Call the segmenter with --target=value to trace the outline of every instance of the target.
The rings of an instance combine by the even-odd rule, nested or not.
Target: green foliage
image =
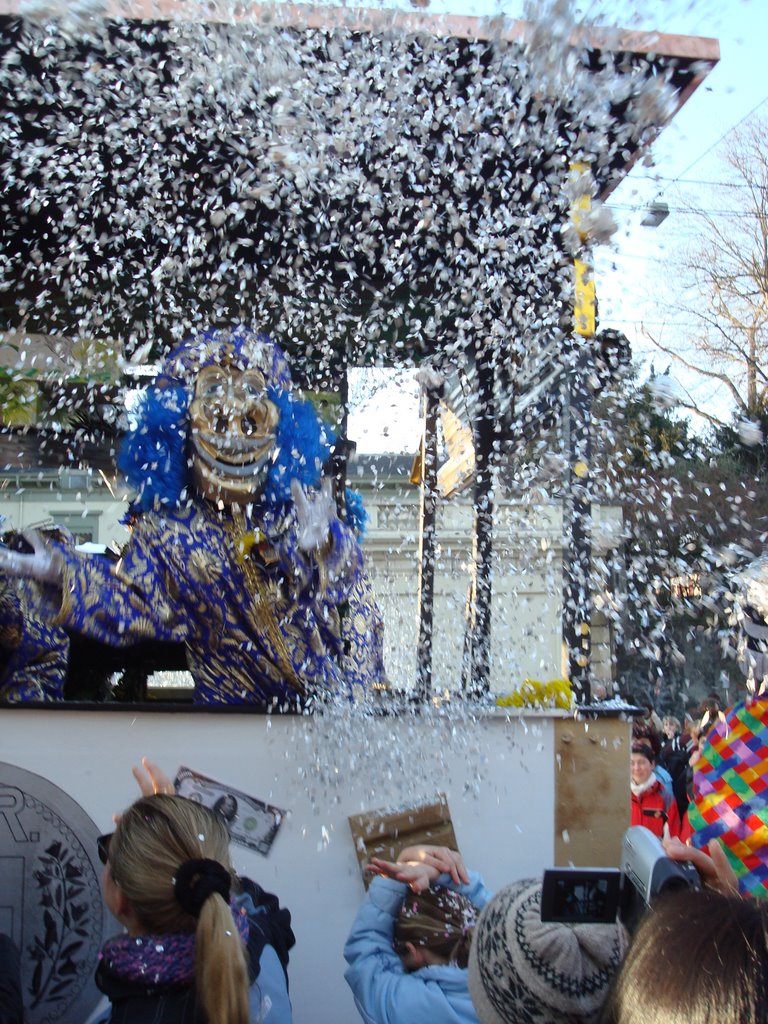
[[[701,440],[692,434],[689,421],[674,415],[668,410],[661,409],[654,401],[650,389],[647,384],[638,388],[632,395],[628,396],[624,406],[624,412],[627,429],[627,447],[634,466],[653,467],[657,461],[656,457],[662,453],[669,455],[676,459],[698,461],[703,455]]]
[[[0,366],[0,424],[11,426],[21,426],[34,424],[37,413],[37,399],[38,395],[37,384],[38,373],[35,369],[21,370]]]
[[[654,397],[649,383],[638,383],[638,369],[633,367],[618,386],[594,403],[593,418],[597,428],[595,434],[597,459],[622,467],[624,476],[642,468],[652,471],[669,464],[670,459],[696,463],[707,458],[712,452],[711,446],[693,431],[688,419],[660,406]]]
[[[665,699],[684,701],[687,688],[705,680],[705,690],[716,688],[729,676],[735,693],[743,682],[734,659],[722,657],[722,642],[730,637],[729,604],[725,596],[732,561],[762,552],[768,505],[764,445],[750,448],[743,443],[736,424],[726,432],[698,436],[687,421],[671,410],[659,407],[649,387],[638,384],[636,374],[628,376],[621,386],[596,408],[595,443],[595,477],[600,499],[622,505],[625,533],[622,564],[615,581],[621,614],[617,627],[617,670],[620,678],[663,704]]]

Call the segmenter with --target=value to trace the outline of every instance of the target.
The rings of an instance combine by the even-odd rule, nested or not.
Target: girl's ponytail
[[[233,878],[229,856],[229,835],[220,817],[196,802],[177,796],[157,795],[137,800],[120,819],[109,849],[109,863],[112,877],[127,898],[139,922],[149,933],[168,934],[179,932],[195,933],[195,971],[197,998],[209,1024],[249,1024],[249,978],[245,947],[228,901]]]
[[[199,914],[196,932],[196,971],[198,1000],[202,1006],[209,1024],[249,1024],[249,977],[243,944],[233,920],[230,907],[220,894],[212,893],[206,900]]]

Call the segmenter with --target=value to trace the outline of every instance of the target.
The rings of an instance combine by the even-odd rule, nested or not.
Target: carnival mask
[[[245,505],[257,499],[264,486],[275,449],[276,430],[279,416],[276,406],[267,396],[265,375],[255,368],[240,370],[232,367],[204,366],[196,378],[194,397],[190,405],[193,474],[198,491],[206,499],[233,504]]]

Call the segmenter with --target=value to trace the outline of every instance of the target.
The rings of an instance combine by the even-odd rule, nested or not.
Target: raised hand
[[[449,874],[456,884],[468,884],[469,877],[461,854],[447,847],[427,844],[420,844],[404,848],[398,855],[398,863],[421,863],[437,870],[438,874]]]
[[[315,550],[323,546],[327,541],[330,523],[337,519],[336,509],[331,478],[327,477],[323,479],[320,491],[310,497],[300,483],[294,479],[291,483],[291,491],[295,505],[298,531],[297,542],[300,549],[305,552]]]
[[[369,864],[365,866],[365,871],[396,880],[407,884],[413,892],[419,893],[429,888],[437,879],[441,872],[436,868],[425,863],[416,862],[406,863],[386,861],[380,858],[373,857]]]
[[[143,757],[139,766],[133,766],[131,770],[143,798],[159,794],[174,795],[175,791],[174,784],[161,768]],[[115,813],[112,817],[113,822],[116,826],[122,817],[122,813]]]
[[[174,784],[161,768],[144,757],[141,761],[141,765],[132,767],[132,773],[138,784],[142,795],[146,797],[158,794],[174,795],[175,791]]]
[[[683,843],[677,837],[663,839],[663,847],[668,857],[674,861],[689,861],[695,866],[703,884],[725,895],[739,895],[738,879],[726,855],[720,840],[716,838],[710,840],[707,847],[709,856],[705,851]]]
[[[23,531],[22,537],[34,548],[32,554],[14,551],[0,545],[0,572],[15,577],[33,578],[43,583],[60,585],[62,581],[63,560],[59,552],[47,545],[38,530]]]

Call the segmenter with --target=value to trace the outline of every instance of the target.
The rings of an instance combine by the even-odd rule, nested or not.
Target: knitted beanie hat
[[[474,933],[469,962],[469,988],[474,1008],[482,1024],[586,1024],[597,1019],[611,982],[622,960],[627,944],[626,934],[620,925],[585,924],[575,925],[541,921],[541,879],[525,879],[504,887],[483,909]]]
[[[768,699],[763,697],[739,702],[722,714],[704,742],[694,773],[694,800],[687,812],[692,831],[691,844],[701,848],[714,838],[720,838],[739,881],[740,891],[756,896],[768,897]]]

